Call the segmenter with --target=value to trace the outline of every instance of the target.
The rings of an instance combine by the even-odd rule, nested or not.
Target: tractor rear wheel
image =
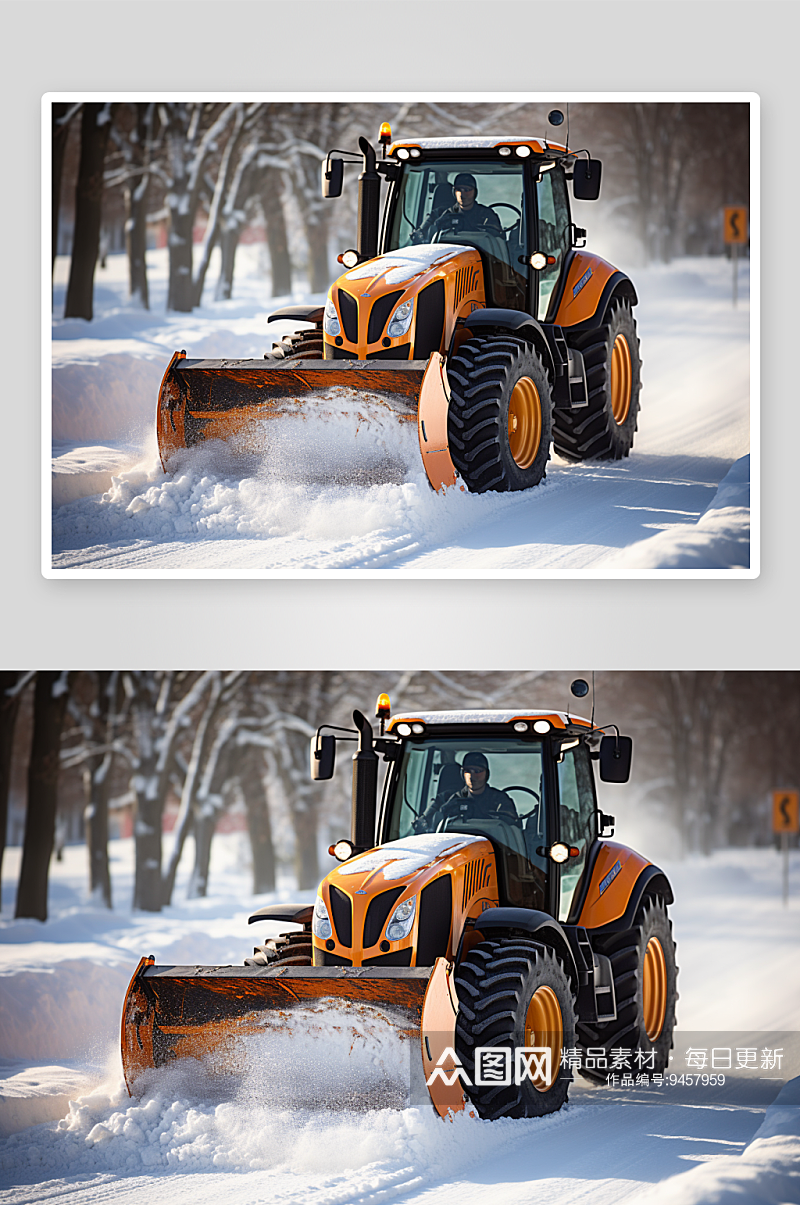
[[[668,1064],[674,1026],[677,995],[677,969],[674,942],[665,904],[661,897],[646,896],[637,913],[634,925],[631,929],[591,940],[595,951],[609,957],[613,973],[618,1020],[601,1025],[579,1021],[577,1029],[582,1055],[582,1073],[585,1078],[605,1084],[611,1068],[611,1050],[632,1051],[630,1066],[632,1072],[663,1073]],[[636,1050],[644,1051],[645,1058],[637,1058]],[[587,1059],[595,1065],[586,1068]],[[629,1068],[615,1068],[625,1072]]]
[[[271,966],[281,965],[292,966],[312,966],[313,960],[311,933],[304,930],[279,935],[258,947],[252,957],[245,959],[244,965]]]
[[[575,1046],[575,1018],[573,988],[562,964],[549,948],[525,938],[506,938],[478,943],[457,967],[455,982],[460,1005],[456,1027],[456,1053],[472,1084],[464,1088],[482,1118],[539,1116],[557,1111],[566,1101],[571,1074],[561,1068],[561,1051]],[[476,1084],[476,1049],[490,1048],[504,1068],[506,1083]],[[516,1049],[533,1048],[539,1051],[528,1064],[530,1071],[516,1084]]]
[[[554,416],[554,446],[559,455],[573,461],[619,459],[628,456],[634,441],[639,405],[641,363],[636,325],[628,302],[616,302],[603,326],[571,337],[569,343],[583,354],[588,388],[588,406],[572,410],[557,410]]]
[[[274,344],[271,352],[265,355],[264,359],[323,359],[323,340],[321,326],[309,329],[305,329],[283,337],[279,343]]]
[[[481,336],[466,340],[448,362],[447,374],[451,395],[448,417],[448,442],[453,463],[470,492],[523,490],[536,485],[543,479],[550,452],[552,432],[552,407],[550,383],[545,367],[534,349],[522,340],[507,336]]]

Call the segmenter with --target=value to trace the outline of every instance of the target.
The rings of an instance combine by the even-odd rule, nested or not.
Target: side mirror
[[[327,780],[331,779],[334,771],[336,738],[332,735],[322,735],[318,741],[312,738],[310,763],[311,767],[311,777],[313,781]]]
[[[341,196],[343,184],[344,163],[342,159],[328,157],[321,165],[321,175],[322,197],[326,199]]]
[[[590,159],[580,159],[575,161],[573,172],[573,193],[576,200],[597,200],[599,196],[602,170],[601,161]]]
[[[599,767],[600,777],[602,781],[614,783],[623,783],[629,780],[631,768],[633,743],[630,737],[607,735],[601,738],[599,753]]]

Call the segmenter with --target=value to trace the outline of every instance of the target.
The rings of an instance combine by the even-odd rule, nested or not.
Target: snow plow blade
[[[157,433],[160,458],[165,472],[175,453],[214,440],[232,442],[243,453],[263,451],[263,421],[293,416],[308,417],[311,398],[318,402],[317,414],[324,413],[327,398],[338,414],[345,410],[368,424],[364,400],[368,398],[395,422],[417,424],[423,464],[434,490],[455,483],[455,472],[446,445],[447,396],[443,378],[442,357],[436,352],[426,361],[280,360],[220,360],[188,359],[183,351],[174,353],[160,386],[157,416]],[[430,444],[430,431],[436,429],[436,448]]]
[[[296,1019],[291,1014],[319,1001],[377,1009],[395,1028],[399,1036],[410,1043],[411,1088],[427,1082],[439,1065],[442,1071],[426,1089],[439,1116],[462,1110],[466,1099],[457,1077],[453,1074],[457,1003],[450,978],[451,964],[439,957],[434,967],[372,967],[224,966],[220,967],[156,966],[152,957],[141,959],[125,997],[121,1031],[122,1061],[126,1084],[131,1095],[140,1076],[150,1069],[164,1068],[176,1059],[191,1058],[208,1064],[213,1070],[241,1075],[247,1068],[248,1052],[244,1040],[276,1027],[291,1032]]]

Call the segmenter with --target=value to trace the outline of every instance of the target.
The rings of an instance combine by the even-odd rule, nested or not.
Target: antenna
[[[567,121],[566,142],[566,146],[567,152],[569,149],[569,103],[568,101],[566,106],[567,112]]]
[[[593,669],[592,674],[592,703],[591,726],[594,730],[595,704],[595,672]]]

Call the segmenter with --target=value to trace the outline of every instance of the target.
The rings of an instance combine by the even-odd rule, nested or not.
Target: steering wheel
[[[541,796],[536,791],[521,785],[513,785],[502,788],[506,793],[513,791],[521,791],[534,797],[537,802],[537,807],[533,809],[529,812],[518,816],[519,821],[526,820],[536,812],[541,802]]]
[[[488,208],[494,210],[501,207],[511,209],[521,220],[522,216],[521,210],[512,204],[503,202],[499,202],[489,204]],[[503,234],[510,232],[516,224],[516,221],[507,227],[503,227],[501,222],[501,230]]]

